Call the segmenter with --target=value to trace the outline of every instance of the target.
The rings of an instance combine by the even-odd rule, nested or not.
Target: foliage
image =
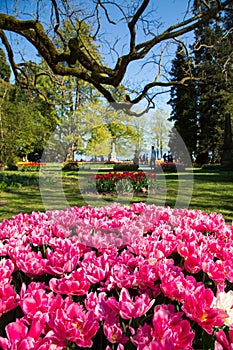
[[[194,43],[192,44],[193,56],[190,52],[181,40],[177,46],[176,57],[172,60],[171,81],[183,80],[184,84],[175,84],[171,89],[171,97],[168,103],[172,106],[172,111],[170,120],[174,120],[174,129],[179,133],[173,132],[171,133],[169,145],[175,157],[182,159],[182,150],[179,144],[179,135],[181,136],[190,154],[191,158],[201,165],[210,162],[220,162],[222,155],[224,124],[224,120],[226,112],[232,112],[232,96],[231,92],[232,80],[232,66],[231,62],[232,38],[232,30],[231,11],[224,13],[214,19],[206,21],[195,29]],[[204,2],[197,0],[193,2],[193,13],[197,14],[208,6],[208,2]],[[195,78],[191,80],[188,79],[190,73]],[[224,30],[227,30],[227,34],[223,36]],[[229,9],[233,5],[229,4]],[[214,6],[212,2],[210,6]]]
[[[39,171],[39,170],[42,166],[46,165],[46,163],[40,162],[18,162],[17,164],[18,170],[24,172]]]
[[[218,163],[208,163],[210,164],[206,164],[202,165],[201,169],[202,168],[204,170],[212,170],[219,171],[220,169],[220,164]]]
[[[156,167],[161,167],[163,172],[170,172],[174,173],[186,170],[183,163],[175,162],[159,162],[161,163],[156,163]],[[156,171],[156,168],[155,169]]]
[[[120,193],[129,192],[139,192],[146,193],[150,189],[156,189],[156,175],[151,173],[147,173],[140,171],[127,171],[119,172],[115,171],[104,174],[99,174],[91,176],[91,180],[94,179],[96,180],[96,189],[98,193],[115,193],[122,192]]]
[[[10,67],[7,63],[6,57],[5,53],[1,47],[0,49],[0,79],[2,79],[4,81],[9,82],[10,80],[11,71]]]
[[[135,131],[133,127],[129,125],[131,121],[128,116],[126,116],[122,113],[114,111],[113,108],[108,107],[100,100],[91,99],[91,100],[79,105],[75,110],[73,105],[71,113],[68,108],[68,107],[64,110],[56,131],[50,139],[46,151],[46,159],[52,161],[57,157],[64,160],[74,160],[74,152],[76,152],[80,155],[103,156],[108,156],[111,151],[111,144],[114,138],[116,145],[116,152],[123,155],[131,150],[135,137]]]
[[[17,171],[18,170],[18,166],[13,163],[11,159],[10,162],[7,163],[6,168],[8,171]]]
[[[38,186],[39,185],[39,181],[38,176],[30,175],[31,176],[22,175],[19,173],[10,173],[6,171],[2,172],[0,172],[0,193],[4,190],[15,189],[22,187],[34,186]]]
[[[162,66],[164,49],[172,41],[176,41],[185,34],[192,32],[194,28],[198,28],[207,21],[216,17],[229,7],[231,0],[212,0],[209,5],[198,6],[195,16],[191,12],[190,1],[185,2],[186,6],[180,15],[175,21],[164,28],[160,13],[156,12],[152,0],[136,1],[134,4],[114,1],[107,2],[99,0],[97,7],[95,1],[84,2],[78,6],[75,1],[70,1],[68,7],[66,1],[48,3],[44,1],[32,3],[30,15],[21,10],[19,3],[15,0],[10,8],[3,2],[0,15],[0,34],[4,47],[8,53],[13,71],[17,79],[26,84],[31,81],[27,74],[23,75],[17,73],[22,71],[22,66],[28,66],[28,58],[23,57],[21,62],[15,62],[14,51],[18,49],[12,43],[11,38],[16,39],[22,37],[34,46],[37,55],[30,55],[31,62],[38,62],[38,54],[43,58],[54,75],[75,77],[78,81],[82,81],[90,86],[94,86],[109,103],[113,103],[133,115],[132,106],[145,99],[147,103],[145,110],[154,106],[154,99],[160,92],[160,87],[172,86],[175,82],[163,80],[166,73],[166,62]],[[143,78],[143,83],[137,82],[137,87],[132,87],[125,78],[129,67],[135,62],[133,76],[137,76],[142,69],[142,74],[148,71],[148,64],[144,63],[152,63],[152,73],[148,80]],[[33,80],[34,88],[37,84],[37,78],[44,74],[51,77],[50,70],[38,68],[35,81]],[[93,41],[95,41],[95,48],[100,46],[108,60],[101,60],[93,49]],[[11,32],[10,38],[5,34],[6,30]],[[117,36],[121,32],[121,41]],[[200,2],[206,5],[206,0]],[[190,74],[189,79],[194,78]],[[183,83],[181,80],[175,83]],[[182,13],[186,14],[185,19]]]
[[[135,164],[122,163],[118,163],[113,165],[113,170],[118,171],[137,171],[139,167],[139,165]]]
[[[4,349],[16,347],[40,349],[40,348],[79,349],[91,348],[97,350],[164,349],[230,349],[232,345],[233,316],[232,309],[232,270],[229,265],[232,259],[231,249],[232,243],[232,226],[226,224],[221,215],[214,213],[208,214],[199,210],[174,209],[139,203],[122,207],[117,204],[102,208],[84,207],[80,208],[74,207],[60,211],[35,212],[31,214],[19,214],[10,220],[5,220],[0,224],[1,240],[0,280],[2,297],[1,314],[0,346]]]
[[[196,87],[195,82],[192,82],[187,85],[176,85],[171,88],[170,93],[170,99],[168,102],[172,108],[171,115],[169,120],[174,122],[174,127],[184,142],[192,159],[195,153],[197,145],[198,124],[197,115],[197,104]],[[172,80],[181,80],[186,78],[191,71],[194,75],[194,69],[192,61],[185,53],[183,46],[179,44],[176,51],[176,56],[172,62],[172,67],[170,73]],[[176,158],[178,157],[182,159],[182,148],[181,148],[175,134],[171,133],[170,135],[169,146],[172,153]]]
[[[122,156],[126,156],[133,151],[134,147],[137,142],[137,130],[134,124],[134,120],[126,114],[121,111],[122,110],[117,111],[111,106],[107,106],[106,104],[99,102],[99,103],[88,107],[88,113],[91,113],[92,119],[92,124],[89,130],[90,136],[88,139],[86,150],[87,154],[99,156],[101,155],[108,156],[111,151],[111,145],[114,140],[116,148],[116,153]],[[95,121],[98,116],[97,123]]]
[[[71,161],[67,162],[64,162],[62,169],[62,171],[78,171],[79,169],[79,163],[76,161]]]
[[[82,154],[85,147],[87,136],[96,122],[96,117],[90,122],[91,109],[97,104],[99,94],[93,86],[73,76],[63,76],[55,75],[50,68],[48,75],[40,75],[37,80],[41,91],[42,90],[46,99],[48,99],[50,103],[55,105],[58,117],[57,128],[49,140],[47,148],[47,156],[48,160],[53,161],[57,158],[67,161],[74,161],[74,152],[77,151]],[[55,39],[58,47],[62,45],[61,38],[63,36],[67,37],[71,36],[74,37],[78,33],[80,39],[83,45],[89,47],[89,52],[96,61],[100,59],[99,49],[90,35],[91,28],[84,21],[80,21],[77,17],[74,24],[68,21],[64,21],[60,29],[61,35]],[[37,69],[47,69],[44,59]],[[73,66],[79,67],[78,63]]]
[[[0,137],[1,139],[0,154],[1,163],[9,165],[14,165],[19,159],[24,157],[30,160],[36,160],[33,158],[40,158],[43,148],[54,129],[57,122],[55,110],[37,95],[31,91],[23,89],[18,86],[7,84],[0,79],[0,88],[3,92],[0,98]]]
[[[195,57],[196,73],[200,80],[197,84],[198,110],[197,108],[199,129],[196,156],[196,162],[199,164],[205,164],[209,162],[220,162],[222,154],[223,138],[225,113],[230,111],[229,106],[232,100],[232,94],[230,94],[226,85],[232,84],[231,77],[227,72],[229,63],[226,58],[229,57],[231,50],[231,45],[229,45],[229,40],[232,35],[231,33],[222,39],[223,29],[222,18],[216,18],[218,19],[207,22],[195,30]],[[201,82],[206,79],[211,80],[211,85],[206,85]]]
[[[149,135],[150,136],[149,143],[154,146],[154,147],[156,151],[157,159],[162,159],[164,152],[164,150],[168,148],[169,144],[168,139],[169,141],[169,135],[172,125],[169,118],[169,114],[165,110],[161,110],[157,109],[154,113],[151,113],[151,115],[149,125],[150,126]]]

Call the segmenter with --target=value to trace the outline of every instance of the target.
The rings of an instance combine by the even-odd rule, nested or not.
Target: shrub
[[[8,164],[7,163],[6,169],[10,171],[17,171],[18,170],[18,166],[14,164],[10,164],[12,163]]]
[[[212,170],[219,171],[220,169],[220,164],[218,163],[208,163],[210,164],[206,164],[202,165],[201,169],[202,168],[204,170]]]
[[[34,174],[30,176],[28,175],[24,175],[17,173],[15,173],[11,174],[4,171],[5,172],[0,173],[0,184],[1,182],[0,191],[7,189],[31,186],[38,186],[39,182],[39,181],[38,177]]]
[[[65,162],[62,168],[63,171],[78,171],[79,169],[79,165],[77,161],[68,161],[70,162]]]
[[[175,173],[175,172],[184,171],[185,169],[184,165],[183,163],[173,162],[163,162],[159,163],[156,163],[156,167],[161,167],[164,172]]]
[[[115,171],[137,171],[139,169],[139,165],[135,164],[121,163],[117,164],[114,164],[113,169]]]

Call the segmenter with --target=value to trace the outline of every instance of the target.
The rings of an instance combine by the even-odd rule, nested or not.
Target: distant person
[[[168,161],[167,160],[167,154],[165,153],[164,152],[163,157],[164,162]]]
[[[147,155],[143,154],[142,159],[142,163],[145,164],[146,164],[146,156]]]
[[[156,152],[154,148],[154,146],[152,146],[151,149],[151,154],[150,165],[151,169],[154,168],[155,168],[156,156]]]
[[[169,151],[168,157],[168,161],[169,163],[173,163],[173,157],[170,153]]]

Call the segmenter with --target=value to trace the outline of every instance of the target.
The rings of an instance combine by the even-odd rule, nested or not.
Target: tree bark
[[[224,140],[223,148],[223,152],[221,160],[221,165],[220,169],[223,171],[233,171],[233,150],[232,133],[231,118],[230,113],[226,113],[225,118]]]

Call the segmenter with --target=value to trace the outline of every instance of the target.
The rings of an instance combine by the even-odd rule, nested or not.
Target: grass
[[[160,173],[157,178],[159,190],[155,193],[151,193],[147,196],[133,196],[133,194],[118,194],[118,196],[100,196],[88,190],[89,186],[88,179],[91,174],[95,174],[96,169],[82,169],[78,172],[68,172],[64,173],[53,171],[41,175],[40,180],[40,188],[38,173],[32,173],[8,172],[4,171],[0,173],[0,222],[4,219],[8,219],[21,212],[43,211],[51,209],[62,209],[69,206],[79,206],[88,205],[97,206],[104,206],[114,202],[118,202],[126,205],[135,202],[143,201],[149,204],[155,204],[160,206],[181,207],[199,209],[208,213],[213,212],[221,213],[227,222],[231,223],[233,219],[232,205],[233,199],[233,172],[222,172],[197,169],[176,174],[166,174]]]
[[[227,222],[231,223],[233,219],[232,203],[233,199],[233,172],[203,172],[200,170],[194,170],[194,176],[193,191],[189,208],[202,210],[209,213],[214,212],[222,214]],[[167,202],[166,204],[172,207],[174,206],[174,200],[176,192],[176,181],[178,180],[171,176],[168,176],[167,180],[169,184],[170,193],[168,190]]]

